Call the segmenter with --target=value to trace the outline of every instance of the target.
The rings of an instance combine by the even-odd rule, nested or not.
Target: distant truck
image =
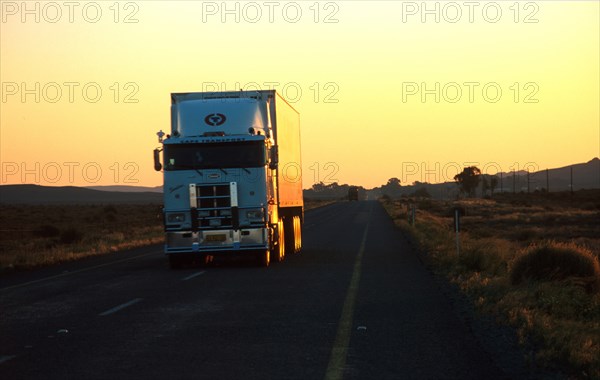
[[[351,201],[358,201],[359,199],[359,188],[356,186],[350,186],[348,190],[348,200]]]
[[[299,113],[274,90],[255,91],[171,93],[171,134],[165,135],[161,130],[158,134],[162,147],[154,150],[155,170],[163,170],[165,246],[171,268],[178,268],[185,262],[195,258],[206,264],[216,256],[237,255],[253,255],[261,266],[267,267],[273,261],[281,261],[287,253],[298,253],[301,249],[304,212],[302,191]]]

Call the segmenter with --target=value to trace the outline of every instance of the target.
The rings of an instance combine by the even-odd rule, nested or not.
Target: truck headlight
[[[168,223],[183,223],[186,219],[186,214],[184,213],[167,213],[167,218],[166,218]]]

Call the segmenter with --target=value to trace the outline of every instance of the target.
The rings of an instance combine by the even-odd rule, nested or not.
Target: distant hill
[[[600,189],[600,158],[595,158],[585,163],[581,163],[568,166],[529,173],[529,179],[526,171],[497,173],[498,183],[494,193],[507,192],[532,192],[545,190],[549,187],[550,192],[571,191],[571,171],[573,180],[573,190],[590,189]],[[426,183],[402,184],[398,186],[385,185],[366,190],[367,198],[376,199],[384,195],[394,198],[398,198],[402,196],[417,196],[424,193],[436,199],[453,199],[459,196],[459,188],[454,181],[434,184]],[[308,190],[304,190],[304,197],[315,199],[343,199],[347,194],[348,185],[336,184],[317,184]],[[481,187],[476,192],[476,196],[481,196]]]
[[[600,188],[600,158],[594,158],[590,162],[571,165],[559,168],[538,171],[530,175],[530,189],[536,189],[546,188],[546,174],[548,178],[550,191],[565,191],[570,190],[571,178],[571,170],[573,175],[573,190]]]
[[[153,187],[131,186],[53,187],[34,185],[0,185],[0,204],[61,204],[152,203],[162,203],[162,186]],[[496,176],[503,176],[494,192],[522,192],[546,189],[548,185],[551,192],[571,190],[571,171],[573,178],[573,190],[600,188],[600,158],[595,158],[587,162],[530,173],[528,181],[526,172],[520,171],[516,172],[500,173]],[[395,186],[385,185],[371,189],[365,189],[359,186],[361,198],[375,199],[385,194],[393,198],[422,194],[425,190],[432,198],[451,199],[458,197],[459,188],[454,181],[435,184],[423,183]],[[310,189],[304,189],[305,198],[334,200],[347,198],[349,185],[335,183],[327,184],[316,184]],[[482,196],[479,188],[476,196]],[[513,177],[516,181],[513,186]]]
[[[97,204],[120,203],[140,204],[147,203],[162,203],[162,193],[152,192],[131,192],[103,191],[70,186],[64,187],[54,187],[35,185],[2,185],[0,188],[0,204]]]
[[[107,186],[88,186],[83,188],[102,191],[121,192],[152,192],[163,193],[163,186],[150,187],[138,186],[116,185],[111,185]]]

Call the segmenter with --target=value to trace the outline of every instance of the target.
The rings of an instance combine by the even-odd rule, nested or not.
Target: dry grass
[[[415,226],[409,225],[406,201],[384,201],[384,205],[398,226],[410,235],[426,252],[435,271],[446,276],[467,294],[481,312],[494,314],[500,322],[509,324],[515,328],[523,344],[533,344],[535,361],[541,365],[562,370],[574,378],[600,379],[600,299],[598,259],[600,246],[600,197],[597,193],[579,204],[570,197],[556,196],[549,200],[544,198],[539,200],[532,196],[500,198],[496,200],[464,200],[457,202],[434,202],[418,210]],[[451,209],[456,206],[462,207],[466,214],[462,219],[460,256],[457,256]]]
[[[44,206],[4,205],[0,208],[0,271],[27,269],[70,261],[89,256],[109,253],[125,249],[163,242],[163,229],[160,217],[161,205],[72,205],[66,206],[48,205]]]
[[[512,263],[510,273],[511,284],[517,285],[525,281],[555,281],[570,280],[585,284],[585,288],[591,292],[599,291],[600,279],[600,264],[591,251],[573,244],[549,242],[541,244],[535,244],[515,257]]]
[[[89,256],[105,254],[121,250],[164,242],[164,230],[162,222],[162,205],[153,204],[143,205],[118,204],[120,205],[0,205],[0,274],[7,271],[28,269],[71,261]],[[305,209],[320,207],[333,202],[306,200]]]

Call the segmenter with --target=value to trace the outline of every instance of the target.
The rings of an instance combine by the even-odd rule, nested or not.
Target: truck
[[[163,214],[165,234],[164,250],[172,269],[177,269],[193,260],[206,265],[216,257],[239,256],[251,256],[263,267],[283,260],[286,254],[300,253],[302,245],[302,227],[304,218],[299,113],[274,90],[171,93],[171,133],[166,135],[162,130],[157,133],[160,146],[154,150],[154,169],[163,173]]]

